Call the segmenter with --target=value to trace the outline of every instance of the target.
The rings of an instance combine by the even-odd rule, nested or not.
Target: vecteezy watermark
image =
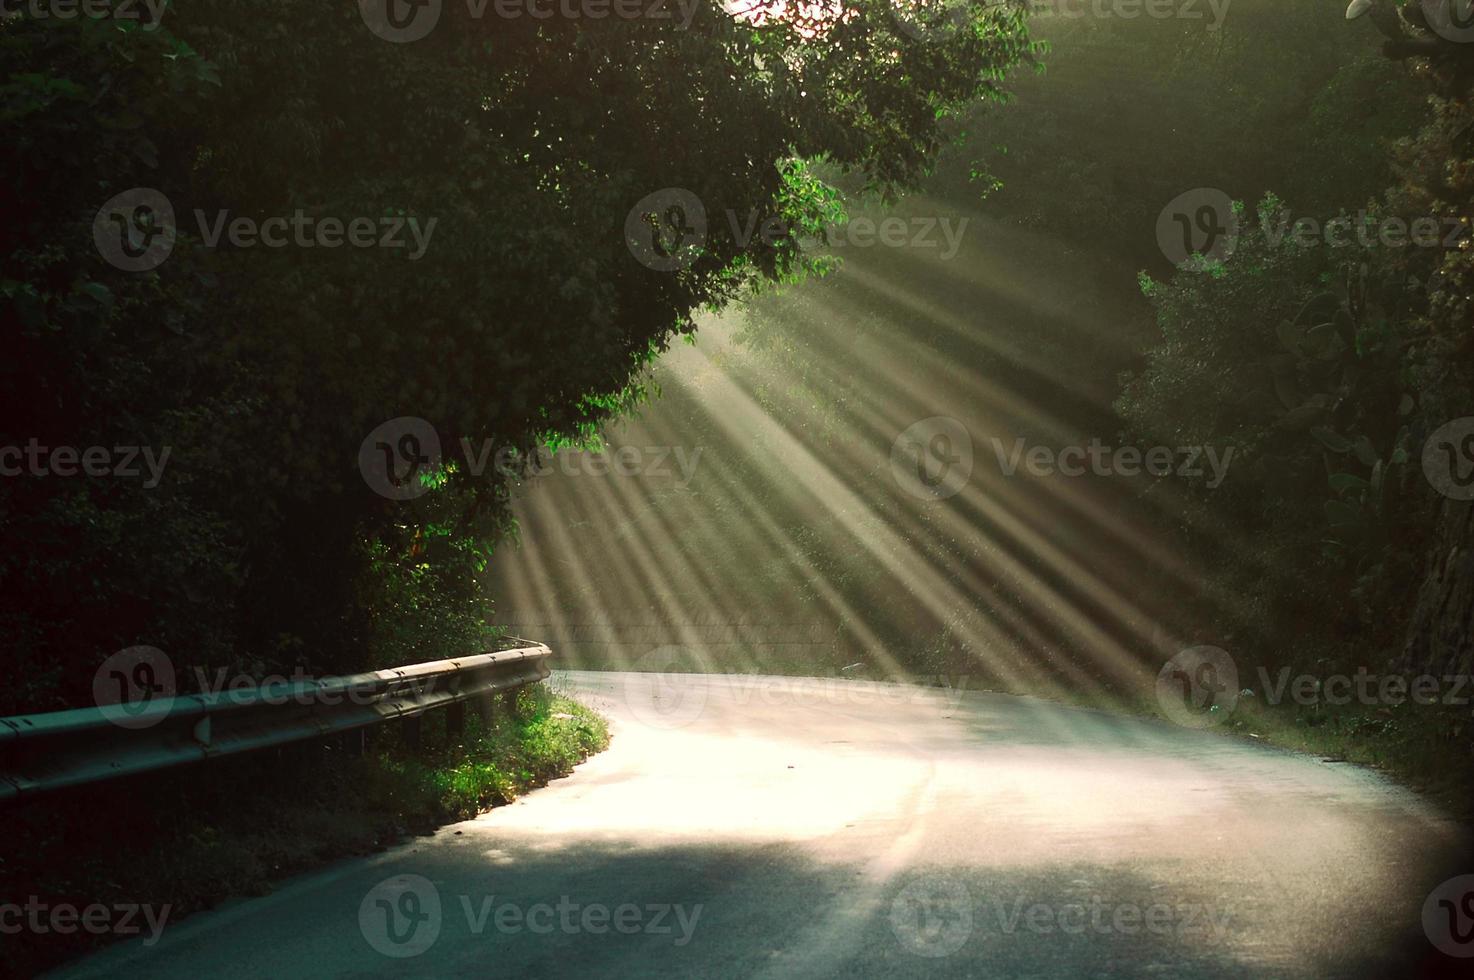
[[[0,446],[0,476],[71,477],[82,475],[97,477],[138,478],[144,474],[138,464],[141,457],[148,476],[141,485],[146,489],[154,489],[159,485],[172,450],[168,445],[157,452],[150,446],[83,447],[69,446],[47,447],[33,437],[23,446]]]
[[[453,464],[476,479],[490,470],[508,480],[526,474],[536,479],[558,472],[568,476],[675,478],[683,488],[694,478],[703,447],[621,446],[604,453],[566,448],[554,451],[540,445],[530,455],[515,447],[484,439],[479,446],[465,436],[459,442],[462,457]],[[360,445],[358,461],[361,474],[372,491],[392,500],[411,500],[428,492],[446,465],[438,432],[430,422],[418,417],[404,416],[386,421],[373,429]]]
[[[608,19],[629,20],[674,21],[678,30],[689,28],[700,0],[464,0],[467,12],[472,19],[481,20],[489,14],[501,19],[542,21],[552,19],[598,21]],[[408,43],[425,38],[437,27],[444,12],[445,0],[359,0],[360,13],[367,27],[377,36],[393,43]],[[733,0],[720,4],[729,12],[737,13]]]
[[[1423,470],[1429,482],[1438,492],[1451,499],[1463,501],[1474,499],[1474,417],[1463,417],[1446,423],[1433,432],[1425,442],[1422,457]]]
[[[108,656],[95,672],[92,686],[94,702],[108,721],[120,727],[137,730],[151,727],[166,720],[174,709],[181,673],[161,649],[143,645],[130,647]],[[286,673],[271,673],[260,676],[218,668],[192,666],[182,674],[193,678],[193,692],[217,702],[273,706],[293,705],[306,706],[368,705],[382,702],[385,692],[381,686],[348,678],[314,675],[299,666]],[[453,682],[441,677],[397,680],[391,693],[397,698],[413,699]]]
[[[905,885],[892,900],[890,919],[892,931],[902,946],[912,954],[928,958],[937,958],[953,954],[966,944],[974,929],[974,913],[972,896],[964,884],[944,875],[923,875]]]
[[[995,898],[992,903],[1002,932],[1011,934],[1021,930],[1036,935],[1139,935],[1186,936],[1212,934],[1215,938],[1225,935],[1232,915],[1231,910],[1218,908],[1207,903],[1157,901],[1146,903],[1108,901],[1099,896],[1094,896],[1087,902],[1035,902],[1026,904],[1022,897],[1009,904]]]
[[[1223,723],[1237,706],[1240,693],[1237,668],[1232,657],[1223,649],[1208,644],[1183,650],[1170,659],[1158,673],[1154,690],[1158,703],[1167,718],[1185,727],[1204,728]]]
[[[930,958],[945,957],[960,951],[980,928],[1003,935],[1019,934],[1073,936],[1098,935],[1225,936],[1233,912],[1196,901],[1116,901],[1097,895],[1082,901],[1030,901],[1022,896],[992,895],[980,906],[964,884],[945,874],[924,874],[912,880],[899,891],[892,902],[890,918],[892,930],[902,947],[914,955]]]
[[[942,260],[955,258],[970,219],[965,216],[888,216],[877,219],[859,215],[848,222],[827,224],[819,234],[795,229],[785,218],[752,209],[743,215],[730,208],[723,215],[733,241],[745,250],[754,240],[769,246],[792,240],[802,250],[885,247],[936,250]],[[688,268],[702,255],[711,228],[708,212],[698,195],[684,188],[664,188],[643,197],[626,215],[625,238],[628,249],[638,262],[656,271],[673,272]]]
[[[359,0],[360,13],[367,27],[378,37],[394,43],[408,43],[422,39],[432,32],[442,16],[444,0]]]
[[[1422,912],[1422,922],[1425,934],[1431,943],[1444,954],[1457,958],[1474,958],[1474,874],[1466,874],[1449,879],[1432,890],[1425,900]]]
[[[1394,706],[1409,702],[1420,705],[1446,705],[1467,706],[1474,691],[1474,675],[1466,674],[1431,675],[1379,674],[1359,666],[1354,674],[1337,673],[1293,675],[1292,667],[1283,667],[1272,676],[1266,667],[1255,668],[1264,701],[1272,706],[1288,700],[1302,706],[1322,705],[1343,706],[1354,702],[1366,706]]]
[[[498,901],[496,894],[458,894],[455,903],[465,923],[465,934],[478,937],[490,932],[496,935],[532,934],[657,936],[670,938],[670,944],[681,948],[690,942],[705,907],[700,903],[619,903],[579,902],[564,894],[554,902]],[[406,958],[420,955],[432,947],[444,930],[460,920],[448,915],[437,886],[420,875],[399,875],[379,882],[365,894],[360,904],[358,917],[361,934],[371,948],[387,957]]]
[[[968,430],[959,420],[945,416],[933,416],[913,424],[901,432],[892,443],[890,465],[893,478],[904,491],[922,500],[945,500],[961,491],[970,479],[974,463],[972,438]]]
[[[1358,705],[1384,707],[1411,704],[1468,707],[1474,694],[1474,675],[1453,673],[1441,675],[1423,674],[1379,673],[1360,665],[1354,672],[1297,673],[1288,665],[1273,671],[1261,665],[1254,669],[1259,688],[1240,688],[1240,673],[1233,658],[1219,647],[1201,646],[1182,651],[1167,662],[1157,676],[1156,691],[1158,702],[1167,718],[1186,726],[1200,728],[1221,723],[1231,715],[1242,698],[1253,696],[1272,706],[1289,702],[1304,707]]]
[[[1422,0],[1421,9],[1425,22],[1434,33],[1446,40],[1458,43],[1474,42],[1474,0]]]
[[[202,209],[193,210],[201,242],[213,249],[224,243],[240,249],[262,246],[273,250],[287,247],[336,249],[345,245],[358,249],[377,248],[408,250],[408,260],[419,260],[427,250],[439,219],[430,216],[422,226],[420,217],[409,215],[363,216],[346,219],[311,215],[298,208],[291,214],[258,218],[232,215],[226,208],[211,214]],[[158,268],[172,253],[179,237],[173,205],[164,193],[152,188],[135,188],[112,197],[98,212],[93,225],[94,241],[102,257],[121,271],[142,272]]]
[[[626,245],[637,261],[655,271],[672,272],[687,268],[698,259],[706,241],[708,229],[706,208],[695,192],[682,188],[663,188],[641,198],[628,212],[624,228]]]
[[[156,30],[160,24],[169,0],[0,0],[0,20],[29,18],[36,19],[72,20],[82,18],[94,20],[143,21],[143,30]]]
[[[1206,30],[1215,31],[1221,28],[1231,5],[1231,0],[1024,0],[1031,16],[1043,19],[1054,18],[1077,20],[1085,18],[1131,20],[1144,18],[1154,20],[1207,20]]]
[[[1018,471],[1021,461],[1029,475],[1045,477],[1057,474],[1073,477],[1082,476],[1089,472],[1102,476],[1120,475],[1130,477],[1145,474],[1157,477],[1176,476],[1186,478],[1209,476],[1206,486],[1215,490],[1225,479],[1235,448],[1227,447],[1220,455],[1216,446],[1169,447],[1160,445],[1144,448],[1132,446],[1111,447],[1104,445],[1098,437],[1091,439],[1088,445],[1073,445],[1058,449],[1041,445],[1028,446],[1024,438],[1016,438],[1010,449],[996,436],[990,440],[1001,471],[1011,477]],[[1211,475],[1202,468],[1204,460],[1208,465]]]
[[[647,727],[664,730],[683,728],[698,719],[704,711],[709,695],[709,662],[686,647],[675,645],[663,645],[642,656],[625,676],[623,692],[625,703],[636,720]]]
[[[151,948],[159,941],[172,910],[172,904],[155,905],[144,903],[93,903],[81,906],[65,902],[49,903],[32,894],[24,903],[0,901],[0,935],[16,935],[21,933],[69,935],[81,932],[93,935],[108,935],[122,937],[145,935],[140,944]]]
[[[1304,249],[1321,245],[1336,249],[1354,245],[1366,248],[1457,248],[1472,232],[1469,216],[1418,216],[1411,219],[1394,215],[1373,215],[1364,210],[1323,220],[1307,216],[1295,218],[1284,210],[1265,216],[1258,229],[1268,245],[1277,246],[1287,239]],[[1177,196],[1162,209],[1156,224],[1158,244],[1165,257],[1175,266],[1181,266],[1195,254],[1219,263],[1228,259],[1238,244],[1241,229],[1239,213],[1229,195],[1217,188],[1195,188]]]
[[[1207,477],[1206,486],[1215,490],[1225,479],[1234,454],[1233,446],[1223,450],[1210,446],[1167,447],[1106,446],[1097,436],[1087,444],[1056,447],[1029,444],[1022,436],[1010,445],[997,436],[988,438],[1002,475],[1013,477],[1021,468],[1033,477],[1098,475],[1102,476]],[[925,500],[941,500],[957,494],[968,482],[975,466],[973,439],[963,423],[947,416],[934,416],[909,426],[893,441],[890,460],[893,479],[909,494]]]
[[[176,692],[176,673],[171,659],[158,648],[141,645],[121,650],[105,659],[95,672],[92,686],[94,702],[111,723],[127,729],[142,729],[158,724],[167,715],[167,707]]]
[[[116,195],[103,205],[94,219],[93,232],[95,245],[105,261],[124,272],[139,272],[150,271],[163,264],[172,253],[177,240],[174,206],[165,195],[153,188],[134,188]]]
[[[1238,233],[1238,215],[1231,198],[1225,193],[1214,188],[1197,188],[1182,193],[1167,204],[1159,214],[1156,225],[1156,235],[1159,246],[1166,258],[1175,266],[1180,266],[1196,254],[1217,261],[1225,261],[1232,253],[1236,245]]]
[[[402,501],[416,498],[431,490],[431,481],[442,469],[442,448],[438,432],[430,422],[418,417],[402,416],[385,421],[373,429],[361,443],[358,458],[360,472],[368,486],[376,493],[389,499]]]
[[[229,210],[219,210],[212,218],[203,210],[194,211],[202,239],[208,247],[217,248],[223,239],[235,248],[250,248],[262,245],[275,250],[292,245],[301,248],[337,248],[346,245],[357,248],[411,249],[406,257],[412,261],[420,259],[428,248],[439,218],[429,217],[423,226],[417,216],[394,216],[341,218],[311,216],[299,208],[290,216],[274,216],[259,220],[244,216],[231,217]]]
[[[943,41],[968,28],[973,21],[976,0],[888,0],[892,18],[903,33],[919,41],[930,43]]]

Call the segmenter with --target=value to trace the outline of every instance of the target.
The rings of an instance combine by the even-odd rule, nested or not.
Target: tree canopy
[[[119,647],[148,642],[192,664],[344,670],[464,652],[488,630],[475,577],[508,524],[507,492],[534,446],[592,439],[600,422],[645,397],[644,369],[671,341],[694,330],[692,314],[811,267],[799,242],[835,216],[835,195],[811,167],[820,160],[886,194],[917,180],[949,135],[949,118],[979,98],[1002,98],[1006,72],[1034,56],[1021,6],[979,3],[925,31],[925,14],[875,0],[801,14],[773,1],[734,17],[715,4],[695,6],[690,20],[504,17],[482,4],[428,5],[439,19],[417,40],[396,40],[369,4],[203,0],[165,7],[158,21],[21,16],[0,22],[6,223],[0,231],[5,446],[169,449],[158,484],[108,474],[0,480],[0,515],[24,545],[0,557],[0,622],[15,644],[17,676],[33,678],[0,706],[34,710],[82,699],[92,666]],[[360,450],[400,465],[401,432],[370,439],[387,421],[423,419],[442,451],[395,500],[360,472]],[[706,233],[671,261],[641,261],[643,233],[656,253],[693,215],[669,202],[700,202]],[[514,465],[483,467],[486,446]]]

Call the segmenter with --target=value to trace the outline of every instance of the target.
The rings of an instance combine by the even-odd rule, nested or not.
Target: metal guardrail
[[[162,697],[133,705],[120,704],[0,718],[0,801],[8,800],[339,733],[359,731],[395,718],[415,722],[430,709],[449,705],[452,730],[463,726],[465,703],[471,703],[488,718],[495,693],[513,691],[548,677],[551,650],[541,643],[515,649],[344,676],[193,695]]]

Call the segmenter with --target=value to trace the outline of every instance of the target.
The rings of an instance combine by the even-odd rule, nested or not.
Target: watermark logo
[[[948,261],[956,256],[970,220],[967,216],[951,217],[945,215],[904,217],[892,215],[875,220],[862,214],[842,223],[825,224],[822,234],[796,231],[780,219],[771,218],[760,226],[762,240],[770,244],[780,237],[792,236],[802,251],[812,253],[829,249],[866,248],[877,246],[923,250],[936,249],[941,260]],[[737,242],[744,247],[752,240],[754,231],[760,228],[752,211],[743,223],[734,212],[728,211],[728,220]]]
[[[499,900],[495,894],[454,896],[469,936],[530,934],[544,936],[556,933],[603,935],[610,934],[672,937],[671,944],[679,948],[689,944],[705,907],[701,904],[661,903],[611,905],[579,902],[565,894],[556,901],[525,904]],[[358,907],[361,934],[372,949],[388,957],[403,959],[421,955],[439,939],[444,925],[458,928],[459,918],[443,911],[441,895],[434,884],[419,875],[401,875],[381,881],[366,894]]]
[[[942,876],[929,875],[910,882],[896,896],[892,903],[890,915],[891,928],[901,945],[914,955],[929,958],[939,958],[953,954],[965,945],[973,932],[974,918],[972,899],[965,885]]]
[[[80,907],[70,903],[48,903],[33,895],[24,903],[0,902],[0,935],[14,935],[26,932],[36,935],[70,935],[80,932],[92,935],[142,936],[141,945],[145,948],[155,946],[161,937],[172,910],[172,904],[156,906],[150,904],[118,903],[110,905],[95,903]]]
[[[1215,31],[1221,28],[1232,0],[1024,0],[1031,16],[1042,18],[1082,19],[1087,18],[1133,20],[1143,17],[1154,20],[1178,19],[1183,20],[1208,20],[1206,30]]]
[[[888,0],[893,20],[903,33],[916,40],[926,43],[945,41],[967,28],[972,22],[972,0]]]
[[[1431,30],[1444,39],[1457,43],[1466,43],[1474,41],[1474,0],[1422,0],[1421,7],[1425,20]]]
[[[65,20],[84,18],[95,20],[144,21],[142,29],[148,31],[157,30],[170,0],[0,0],[0,20],[29,18],[40,20],[50,19]]]
[[[200,240],[211,249],[223,244],[240,249],[262,246],[273,250],[287,247],[335,249],[347,245],[358,249],[379,248],[404,250],[410,262],[422,258],[428,249],[439,219],[405,215],[361,216],[348,219],[310,215],[300,208],[289,215],[278,215],[259,219],[220,210],[212,216],[202,209],[193,210]],[[170,257],[177,243],[178,231],[174,207],[165,194],[152,188],[136,188],[113,197],[98,212],[93,225],[94,242],[105,261],[126,272],[146,272],[157,268]]]
[[[1431,943],[1444,954],[1457,958],[1474,958],[1474,874],[1454,877],[1442,883],[1427,896],[1422,911],[1422,921],[1425,934]]]
[[[427,477],[437,472],[442,464],[440,439],[437,431],[428,421],[417,417],[398,417],[387,421],[376,427],[362,442],[358,456],[360,472],[368,486],[381,496],[398,501],[414,499],[429,491],[431,484]]]
[[[1173,901],[1155,893],[1148,902],[1122,900],[1094,894],[1087,899],[1063,901],[1033,901],[1023,896],[993,895],[975,910],[966,887],[941,876],[925,876],[906,886],[892,902],[891,927],[903,947],[915,955],[934,958],[950,955],[962,948],[974,934],[981,932],[985,943],[990,936],[1025,934],[1036,936],[1137,935],[1149,934],[1168,937],[1221,936],[1228,934],[1233,910],[1195,901]]]
[[[1269,247],[1279,247],[1287,240],[1303,249],[1322,246],[1334,249],[1348,247],[1400,249],[1415,248],[1452,250],[1463,247],[1470,234],[1470,217],[1457,215],[1428,215],[1407,217],[1360,209],[1354,214],[1343,213],[1325,220],[1310,216],[1295,217],[1282,206],[1269,211],[1261,210],[1257,230]],[[1240,239],[1240,216],[1228,194],[1215,188],[1196,188],[1173,199],[1160,213],[1156,227],[1159,247],[1170,261],[1179,268],[1195,254],[1220,263],[1229,259]]]
[[[191,678],[186,690],[211,705],[243,705],[333,707],[348,704],[360,706],[376,704],[384,700],[413,700],[454,687],[446,679],[437,677],[401,678],[385,690],[381,684],[361,682],[349,677],[312,674],[299,665],[287,673],[272,673],[264,676],[196,665],[179,670],[162,650],[144,645],[124,649],[106,659],[93,676],[93,698],[106,719],[120,727],[138,729],[155,726],[169,717],[181,690],[180,678]]]
[[[626,245],[638,262],[655,271],[670,272],[687,268],[694,263],[706,241],[708,227],[705,207],[696,194],[683,188],[664,188],[648,195],[637,202],[627,215],[625,226]]]
[[[1426,477],[1435,490],[1449,498],[1462,501],[1474,499],[1474,417],[1464,417],[1450,421],[1433,432],[1425,443],[1422,456],[1422,465]]]
[[[1214,646],[1204,645],[1183,650],[1166,663],[1157,676],[1155,690],[1158,703],[1165,715],[1177,724],[1193,728],[1205,728],[1222,723],[1235,710],[1240,692],[1235,662],[1225,650]]]
[[[151,646],[141,645],[124,649],[109,656],[95,672],[92,687],[94,702],[108,721],[122,728],[138,730],[156,725],[166,717],[167,711],[154,707],[157,703],[173,697],[177,691],[175,670],[170,658],[160,650]]]
[[[201,239],[209,248],[218,248],[223,240],[234,248],[243,249],[264,246],[271,249],[280,249],[292,245],[302,249],[321,248],[339,248],[345,244],[358,249],[378,248],[407,250],[407,260],[416,261],[425,255],[433,236],[439,218],[429,217],[422,226],[419,216],[355,217],[347,220],[332,216],[316,217],[297,208],[291,216],[279,215],[259,220],[246,216],[232,218],[228,210],[217,211],[213,219],[203,210],[198,208],[194,212]]]
[[[103,259],[123,272],[151,272],[169,258],[178,239],[172,202],[161,192],[152,188],[140,187],[125,191],[113,197],[98,211],[93,224],[94,242]]]
[[[1231,198],[1221,190],[1205,187],[1192,189],[1177,196],[1164,207],[1156,222],[1156,236],[1161,251],[1174,266],[1181,266],[1195,254],[1220,262],[1231,256],[1237,242],[1238,220]]]
[[[556,472],[568,477],[640,477],[655,480],[670,479],[684,489],[694,478],[705,447],[663,446],[623,446],[598,452],[564,447],[555,451],[543,445],[528,449],[484,439],[479,446],[466,436],[459,439],[460,457],[443,453],[438,433],[432,424],[418,417],[399,417],[378,425],[359,446],[359,469],[368,486],[383,497],[396,500],[411,500],[429,491],[436,481],[425,478],[439,472],[452,459],[457,470],[477,479],[491,471],[508,481],[523,477],[542,478]]]
[[[1273,678],[1264,666],[1255,669],[1266,704],[1277,705],[1287,700],[1301,706],[1333,705],[1340,706],[1354,702],[1368,706],[1397,706],[1411,701],[1418,705],[1442,704],[1464,706],[1470,703],[1468,692],[1474,674],[1419,675],[1375,674],[1362,665],[1354,674],[1336,673],[1320,676],[1303,673],[1292,677],[1292,668],[1283,666]]]
[[[141,487],[151,490],[159,486],[173,448],[165,445],[157,454],[152,446],[46,446],[33,436],[25,445],[0,446],[0,476],[15,477],[26,475],[37,477],[53,476],[67,478],[83,475],[94,477],[136,478],[145,474],[138,464],[141,459],[148,473]]]
[[[1096,475],[1133,477],[1145,474],[1160,478],[1175,475],[1182,478],[1206,478],[1207,489],[1216,489],[1225,481],[1235,448],[1229,446],[1220,454],[1215,446],[1191,446],[1173,447],[1160,445],[1144,448],[1133,446],[1110,447],[1094,436],[1088,444],[1071,445],[1058,449],[1041,445],[1029,446],[1024,438],[1016,438],[1010,450],[999,437],[990,437],[990,442],[1002,473],[1010,478],[1017,473],[1021,463],[1027,472],[1036,477],[1047,477],[1057,474],[1076,478],[1090,472]]]
[[[420,875],[399,875],[380,882],[366,894],[360,904],[358,917],[361,934],[372,949],[386,956],[394,958],[409,958],[423,954],[438,940],[442,925],[442,911],[439,891],[433,883]]]
[[[360,13],[366,25],[376,36],[393,43],[408,43],[423,39],[437,26],[443,11],[443,0],[359,0]]]
[[[625,701],[634,717],[647,727],[665,730],[683,728],[699,718],[705,709],[709,694],[706,666],[699,657],[686,647],[675,645],[665,645],[652,650],[638,659],[625,679]]]
[[[890,457],[892,477],[906,493],[924,500],[942,500],[957,494],[967,484],[973,469],[973,446],[970,433],[960,421],[946,416],[935,416],[920,421],[908,427],[893,441]]]

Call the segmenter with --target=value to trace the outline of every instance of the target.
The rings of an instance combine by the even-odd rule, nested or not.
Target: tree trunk
[[[1470,672],[1474,667],[1474,566],[1474,502],[1445,500],[1440,509],[1427,569],[1410,621],[1401,658],[1401,668],[1410,673],[1440,676]]]

